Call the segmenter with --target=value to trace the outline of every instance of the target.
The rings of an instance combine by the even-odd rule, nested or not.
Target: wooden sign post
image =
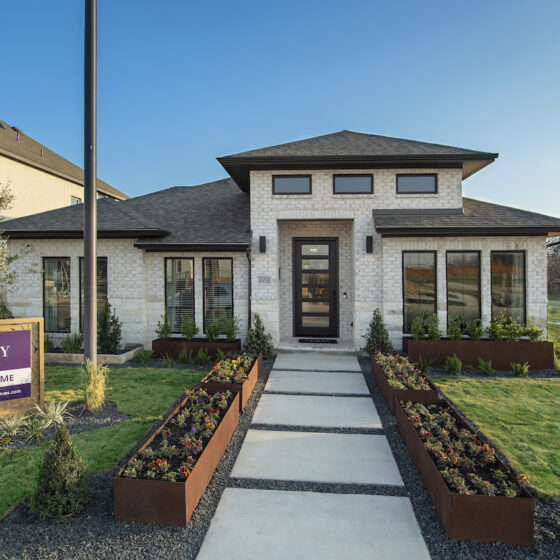
[[[41,404],[45,401],[44,386],[44,325],[43,318],[17,319],[0,320],[0,416],[18,413],[24,413],[33,408],[35,403]]]

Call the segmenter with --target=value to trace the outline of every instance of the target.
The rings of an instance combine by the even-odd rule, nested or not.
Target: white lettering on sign
[[[6,358],[8,354],[8,349],[10,348],[9,344],[8,346],[0,346],[0,350],[2,354],[1,357]]]

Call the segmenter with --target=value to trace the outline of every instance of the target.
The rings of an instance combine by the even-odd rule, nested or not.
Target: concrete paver
[[[273,370],[265,387],[265,391],[275,391],[297,393],[336,394],[360,394],[369,395],[369,390],[362,374],[337,372],[289,371]]]
[[[278,354],[274,364],[274,369],[295,369],[315,371],[349,371],[360,372],[361,369],[355,354],[343,354],[312,352],[288,352]]]

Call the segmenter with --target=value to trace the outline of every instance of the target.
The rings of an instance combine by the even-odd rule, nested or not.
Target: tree
[[[10,264],[19,257],[19,254],[10,254],[7,242],[7,238],[4,234],[4,231],[0,229],[0,319],[14,318],[6,303],[6,291],[9,286],[15,284],[15,272],[10,269]],[[3,213],[11,207],[13,203],[14,196],[7,185],[0,185],[0,222],[4,219]]]
[[[386,353],[391,352],[393,349],[388,332],[383,321],[382,315],[379,309],[375,309],[373,316],[370,322],[365,336],[366,342],[364,349],[369,355],[379,350],[381,352]]]

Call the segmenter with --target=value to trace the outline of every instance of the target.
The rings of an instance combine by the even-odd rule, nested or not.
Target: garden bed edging
[[[123,364],[131,360],[139,353],[143,350],[143,345],[138,344],[119,354],[98,354],[98,362],[104,364]],[[44,359],[45,363],[76,364],[80,364],[84,362],[84,353],[79,353],[75,354],[71,353],[57,352],[44,353]]]

